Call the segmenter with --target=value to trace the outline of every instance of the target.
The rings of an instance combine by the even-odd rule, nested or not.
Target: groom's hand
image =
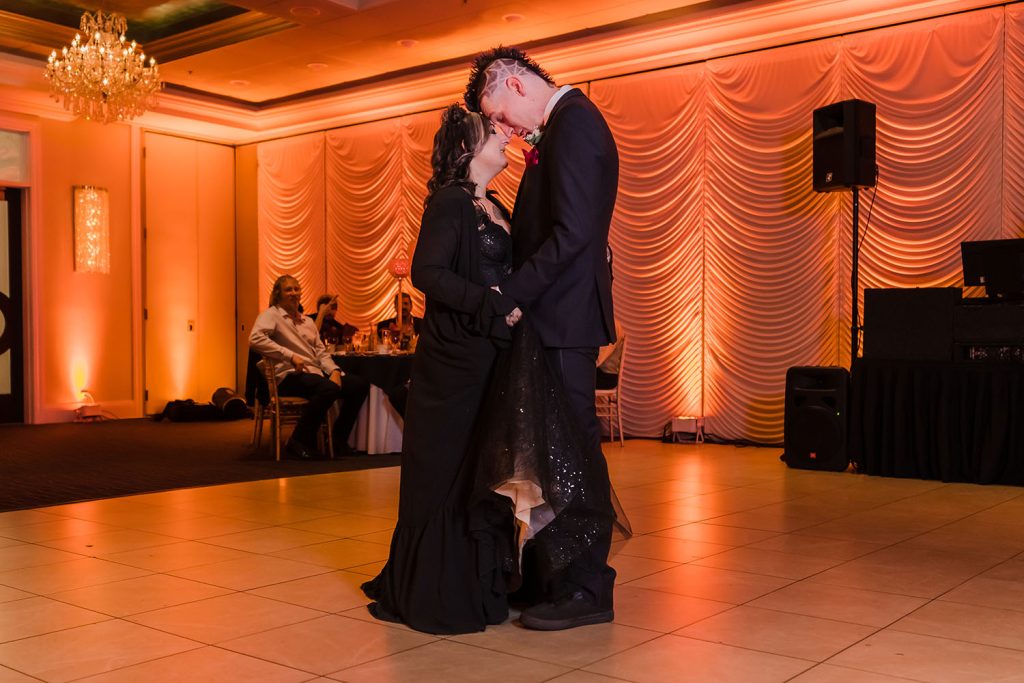
[[[520,308],[516,307],[513,311],[506,315],[505,318],[506,322],[509,327],[513,327],[521,320],[522,316],[522,312]]]

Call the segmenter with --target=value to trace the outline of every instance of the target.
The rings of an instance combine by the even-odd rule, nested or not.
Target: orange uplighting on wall
[[[109,197],[106,189],[90,186],[75,186],[73,202],[74,210],[74,271],[110,274],[109,221]]]

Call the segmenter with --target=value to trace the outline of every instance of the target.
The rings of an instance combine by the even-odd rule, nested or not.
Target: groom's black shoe
[[[597,607],[584,597],[583,593],[577,592],[554,603],[543,603],[529,608],[523,611],[520,617],[521,624],[526,628],[547,631],[563,630],[587,625],[611,622],[614,618],[614,611],[610,608]]]
[[[289,439],[285,445],[285,458],[310,461],[315,460],[325,460],[326,458],[317,451],[306,446],[297,440]]]

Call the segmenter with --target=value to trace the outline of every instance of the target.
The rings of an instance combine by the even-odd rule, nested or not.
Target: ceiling
[[[761,4],[762,0],[421,0],[4,0],[0,14],[0,52],[39,60],[40,69],[50,51],[71,42],[83,9],[122,12],[128,20],[128,38],[141,42],[148,55],[156,57],[169,90],[205,94],[261,108],[468,61],[473,54],[500,43],[539,47],[584,36],[610,33]]]

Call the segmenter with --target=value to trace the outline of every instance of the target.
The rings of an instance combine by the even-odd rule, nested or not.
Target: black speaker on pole
[[[818,192],[831,192],[847,190],[856,187],[873,187],[876,183],[876,105],[865,101],[855,99],[835,103],[813,111],[813,189]]]
[[[784,459],[789,467],[805,469],[843,471],[849,464],[847,445],[849,374],[845,368],[802,366],[789,368],[786,375],[784,426]]]

